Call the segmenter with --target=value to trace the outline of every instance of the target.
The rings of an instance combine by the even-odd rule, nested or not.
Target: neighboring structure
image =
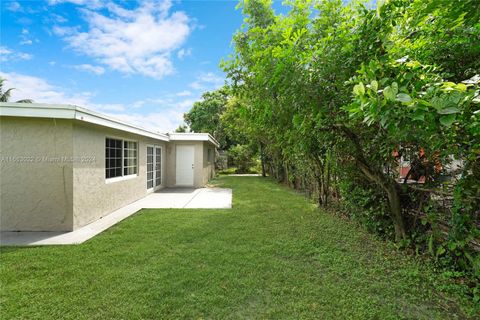
[[[0,103],[0,231],[72,231],[96,220],[163,187],[202,187],[215,173],[214,165],[217,143],[208,133],[162,134],[149,131],[83,108],[67,105],[27,104],[21,103]]]
[[[227,170],[228,168],[228,155],[227,151],[223,150],[219,150],[216,159],[216,168],[221,171],[223,170]]]
[[[422,147],[416,152],[412,152],[412,150],[404,147],[401,153],[396,150],[394,150],[392,154],[398,161],[398,176],[397,181],[400,183],[418,183],[422,184],[426,182],[426,175],[430,178],[434,177],[443,181],[448,181],[454,178],[459,179],[463,170],[464,166],[463,160],[455,159],[452,155],[443,160],[443,164],[439,159],[438,155],[434,155],[434,160],[429,162],[425,155],[425,151]]]

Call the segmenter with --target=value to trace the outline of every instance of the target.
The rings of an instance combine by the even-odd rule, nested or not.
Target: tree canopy
[[[287,14],[275,14],[270,0],[244,0],[238,4],[245,18],[242,27],[233,37],[235,52],[221,63],[232,84],[232,96],[243,103],[235,104],[236,121],[250,140],[260,145],[271,175],[314,196],[320,205],[326,205],[334,200],[347,208],[364,207],[358,216],[371,228],[404,244],[425,247],[436,257],[442,257],[478,276],[480,272],[480,258],[472,250],[471,243],[480,236],[478,229],[480,201],[480,42],[480,1],[395,0],[378,2],[377,8],[370,8],[367,2],[353,1],[346,4],[339,0],[293,0],[285,2],[290,8]],[[426,183],[421,186],[403,184],[398,181],[400,156],[421,164]],[[432,194],[418,189],[447,192],[455,198],[445,214]],[[453,159],[461,164],[459,174],[448,171]],[[439,220],[450,225],[445,238],[439,227]]]
[[[183,115],[185,122],[189,127],[192,132],[204,132],[212,134],[220,144],[223,149],[227,143],[227,137],[225,136],[224,129],[220,120],[221,115],[225,111],[228,98],[228,92],[227,88],[223,88],[213,91],[208,91],[203,94],[200,101],[195,102],[191,110]]]

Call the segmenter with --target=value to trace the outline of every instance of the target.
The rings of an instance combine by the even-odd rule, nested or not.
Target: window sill
[[[135,178],[139,176],[136,174],[131,174],[133,175],[122,176],[113,178],[109,178],[105,180],[106,185],[107,184],[116,182],[121,181],[130,180]]]

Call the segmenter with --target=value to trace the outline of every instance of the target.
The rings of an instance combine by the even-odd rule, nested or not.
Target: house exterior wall
[[[204,185],[211,179],[215,176],[215,147],[211,144],[207,142],[203,142],[203,162],[202,185]]]
[[[147,145],[162,146],[163,176],[163,184],[165,184],[165,158],[166,143],[163,141],[145,137],[109,128],[83,123],[75,123],[73,129],[74,144],[73,153],[77,158],[92,159],[94,161],[76,162],[73,171],[73,200],[74,230],[102,217],[121,207],[131,203],[147,195],[146,174],[146,155]],[[138,172],[136,176],[123,180],[111,182],[105,178],[105,141],[106,137],[137,141],[138,156],[137,154]]]
[[[169,141],[167,148],[167,153],[166,157],[167,161],[166,166],[167,167],[166,174],[167,178],[166,183],[167,187],[176,187],[176,145],[194,145],[194,187],[197,188],[203,187],[215,174],[214,167],[214,160],[212,163],[208,163],[208,148],[211,148],[213,153],[213,157],[215,157],[215,146],[209,142],[199,141]]]
[[[104,217],[114,211],[147,195],[146,166],[146,147],[152,145],[162,147],[162,186],[176,186],[176,145],[194,145],[194,187],[203,187],[214,174],[214,161],[209,161],[208,148],[215,154],[215,145],[204,141],[165,141],[78,120],[5,116],[0,119],[0,231],[72,231]],[[116,181],[107,180],[105,176],[105,141],[106,137],[136,141],[138,150],[137,162],[138,168],[137,175]]]
[[[167,148],[167,164],[166,162],[167,172],[166,174],[167,178],[167,187],[176,187],[176,145],[190,145],[194,146],[194,187],[198,188],[203,186],[202,168],[203,166],[203,141],[169,141]]]
[[[0,231],[69,231],[73,230],[72,207],[72,178],[73,168],[72,122],[68,120],[42,118],[0,117],[0,191]]]

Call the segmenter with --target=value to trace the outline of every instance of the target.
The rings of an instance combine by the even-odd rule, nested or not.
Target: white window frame
[[[139,173],[139,160],[140,146],[139,141],[135,140],[109,136],[105,136],[104,143],[105,143],[104,148],[105,151],[106,147],[106,141],[107,139],[118,140],[122,141],[121,146],[122,146],[121,157],[121,171],[122,175],[117,177],[107,178],[105,176],[105,183],[107,184],[120,181],[130,180],[135,178],[138,177]],[[128,142],[132,142],[136,143],[136,148],[137,146],[136,153],[136,174],[124,175],[124,149],[125,147],[124,142],[126,141]],[[104,172],[104,176],[107,169],[105,164]]]
[[[164,165],[164,160],[165,162],[164,155],[164,151],[162,146],[157,145],[154,147],[160,149],[160,157],[161,161],[160,166],[160,184],[153,187],[157,190],[159,189],[163,186],[164,182],[164,169],[163,171]],[[156,175],[155,178],[156,180]],[[155,151],[154,152],[155,154]],[[156,162],[156,159],[155,160]]]
[[[131,140],[123,140],[122,143],[122,167],[123,173],[122,171],[123,176],[134,176],[138,175],[139,167],[138,162],[139,164],[139,145],[137,141]],[[128,150],[132,150],[131,148],[125,148],[125,142],[130,143],[135,143],[135,157],[133,158],[135,160],[135,164],[134,166],[128,165],[130,166],[125,166],[125,160],[129,160],[125,158],[125,151],[128,149]],[[128,168],[135,168],[135,173],[125,175],[125,169],[127,169]],[[130,156],[129,159],[132,159]]]
[[[156,179],[156,171],[154,167],[153,170],[153,187],[151,188],[146,187],[147,192],[153,192],[163,188],[164,186],[164,161],[165,163],[164,154],[164,149],[162,145],[148,144],[146,149],[146,153],[145,154],[147,155],[146,162],[147,172],[146,177],[148,177],[148,157],[147,153],[148,147],[152,147],[153,149],[153,157],[154,161],[153,164],[156,164],[155,151],[156,148],[160,149],[161,161],[160,168],[161,178],[160,185],[155,185]]]

